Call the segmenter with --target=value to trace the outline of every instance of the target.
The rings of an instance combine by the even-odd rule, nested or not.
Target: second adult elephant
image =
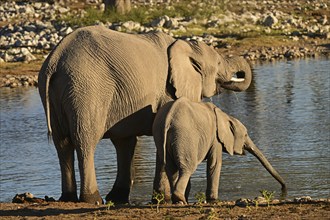
[[[113,31],[101,26],[92,26],[78,29],[67,36],[58,44],[46,59],[39,73],[39,91],[46,115],[48,132],[52,137],[57,151],[61,169],[62,187],[61,201],[78,201],[74,167],[74,151],[77,152],[81,183],[79,200],[92,203],[102,202],[97,185],[94,164],[94,151],[99,140],[103,138],[110,138],[115,146],[117,155],[117,176],[113,188],[105,199],[125,203],[129,201],[129,194],[133,181],[133,174],[132,170],[134,150],[139,135],[151,135],[152,125],[155,114],[159,108],[167,102],[183,96],[195,101],[200,101],[202,97],[209,97],[218,92],[220,87],[238,91],[247,89],[251,81],[251,69],[245,60],[241,58],[234,58],[226,59],[220,55],[212,48],[201,42],[189,42],[175,39],[163,33],[133,34],[127,34]]]
[[[244,150],[246,150],[255,156],[267,170],[281,185],[285,190],[285,184],[282,178],[248,136],[246,127],[238,120],[228,115],[211,103],[193,102],[183,97],[175,101],[167,102],[158,112],[154,121],[153,128],[153,133],[157,150],[157,163],[164,167],[171,186],[172,202],[177,203],[187,203],[190,186],[190,178],[200,163],[205,159],[207,160],[207,185],[206,196],[208,201],[212,201],[218,199],[218,191],[221,167],[222,165],[222,154],[223,150],[231,155],[236,154],[244,154]]]

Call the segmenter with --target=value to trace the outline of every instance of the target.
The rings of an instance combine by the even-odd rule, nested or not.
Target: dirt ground
[[[0,218],[3,219],[89,219],[239,219],[243,220],[248,219],[312,219],[323,220],[330,219],[330,200],[325,201],[317,201],[301,203],[296,203],[290,202],[286,203],[272,204],[269,207],[266,205],[256,207],[254,206],[247,206],[243,207],[235,206],[234,202],[224,202],[214,205],[190,205],[186,206],[172,205],[161,205],[158,213],[156,205],[146,205],[132,206],[126,205],[111,207],[110,208],[105,205],[94,205],[83,203],[44,202],[32,204],[0,203]]]

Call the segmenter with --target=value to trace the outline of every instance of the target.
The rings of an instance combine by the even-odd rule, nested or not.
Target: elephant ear
[[[243,150],[245,142],[245,137],[247,133],[245,126],[238,120],[230,116],[223,112],[218,108],[215,108],[215,112],[217,124],[217,137],[218,139],[222,144],[225,149],[230,155],[237,154],[244,154]]]
[[[247,133],[245,126],[238,120],[236,118],[229,116],[230,120],[231,125],[232,123],[231,130],[234,136],[234,153],[237,154],[241,155],[245,153],[244,152],[243,150]]]
[[[216,126],[217,132],[216,130],[217,137],[219,142],[221,142],[226,151],[231,155],[235,154],[234,153],[234,145],[235,139],[234,141],[234,136],[231,129],[232,125],[229,119],[228,115],[227,115],[218,108],[214,108],[215,113],[216,117]]]
[[[196,101],[200,101],[202,94],[202,83],[201,62],[199,61],[201,57],[201,51],[198,50],[198,42],[188,42],[181,40],[176,40],[171,46],[168,53],[169,57],[169,81],[175,89],[175,94],[176,98],[185,97],[191,100]]]

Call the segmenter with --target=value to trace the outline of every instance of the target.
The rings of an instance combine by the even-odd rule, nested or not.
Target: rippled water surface
[[[254,80],[249,90],[241,93],[224,93],[211,99],[214,103],[243,122],[249,130],[250,136],[285,180],[288,186],[288,198],[307,195],[317,198],[330,198],[330,61],[323,59],[314,60],[308,59],[283,62],[260,64],[254,66]],[[16,193],[31,192],[40,198],[46,195],[59,198],[61,192],[60,179],[60,170],[54,145],[48,143],[45,119],[37,89],[33,88],[11,89],[1,88],[0,104],[0,202],[9,202]],[[276,192],[276,196],[280,197],[280,186],[251,154],[244,156],[232,156],[224,155],[219,195],[221,200],[233,200],[242,197],[254,198],[263,189]],[[136,150],[135,170],[136,174],[131,200],[137,202],[147,202],[151,197],[155,158],[155,148],[152,137],[142,137]],[[116,170],[116,159],[114,147],[109,140],[102,140],[98,145],[96,153],[97,180],[101,194],[105,196],[111,188],[114,181]],[[192,179],[191,199],[198,191],[205,191],[206,186],[205,161],[198,168]]]

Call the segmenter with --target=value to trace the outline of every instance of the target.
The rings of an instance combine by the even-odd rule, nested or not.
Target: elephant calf
[[[184,97],[177,100],[169,102],[162,107],[158,112],[153,123],[153,134],[157,150],[157,165],[164,169],[169,180],[172,194],[171,198],[173,203],[181,203],[186,204],[190,188],[190,177],[196,169],[198,165],[205,159],[207,160],[207,188],[206,192],[207,202],[218,199],[218,191],[223,150],[231,155],[236,154],[244,154],[244,150],[246,150],[254,155],[277,181],[282,185],[282,189],[285,189],[285,183],[279,174],[271,165],[259,149],[254,144],[248,135],[245,126],[238,120],[228,115],[211,103],[201,103],[193,102]]]

